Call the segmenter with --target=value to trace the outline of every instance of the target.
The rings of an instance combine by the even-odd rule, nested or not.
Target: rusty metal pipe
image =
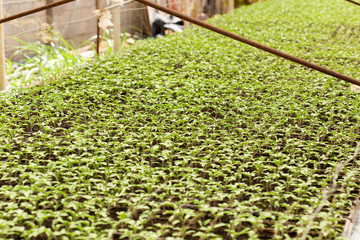
[[[360,86],[360,81],[358,80],[342,74],[320,66],[302,59],[296,57],[275,49],[261,44],[230,32],[214,26],[202,21],[195,19],[191,17],[178,12],[172,10],[160,5],[150,1],[146,0],[134,0],[143,4],[159,10],[182,19],[184,20],[202,27],[233,39],[252,46],[275,55],[291,61],[300,64],[304,66],[318,71],[345,81],[356,85]]]
[[[352,0],[344,0],[347,1],[356,5],[360,6],[360,3]]]
[[[60,0],[60,1],[45,5],[41,7],[35,8],[28,11],[23,12],[7,17],[0,19],[0,24],[3,23],[16,19],[29,15],[42,11],[59,6],[67,3],[75,1],[76,0]]]

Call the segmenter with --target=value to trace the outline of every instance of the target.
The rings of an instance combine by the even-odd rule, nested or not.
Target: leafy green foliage
[[[14,53],[13,55],[21,56],[22,60],[14,62],[10,59],[8,59],[6,64],[7,74],[10,84],[14,87],[24,87],[42,83],[51,76],[55,76],[66,70],[73,70],[76,65],[82,63],[85,59],[80,56],[82,55],[76,54],[77,50],[68,42],[59,35],[61,34],[57,34],[46,44],[39,41],[28,43],[17,38],[13,38],[17,41],[22,44]]]
[[[347,84],[196,27],[192,27],[181,34],[138,44],[121,53],[108,54],[66,73],[57,81],[42,87],[35,87],[1,95],[0,106],[0,236],[9,239],[102,239],[115,232],[116,238],[129,239],[294,239],[300,236],[306,227],[311,215],[323,198],[323,189],[330,185],[336,165],[350,157],[360,139],[360,102],[358,96],[349,91]],[[271,0],[238,9],[231,14],[211,19],[211,23],[250,38],[358,78],[358,57],[357,18],[360,8],[342,1]],[[359,160],[356,159],[345,167],[338,179],[339,187],[314,220],[309,239],[338,239],[359,189]]]

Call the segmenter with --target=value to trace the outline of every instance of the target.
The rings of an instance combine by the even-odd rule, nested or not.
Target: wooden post
[[[234,9],[234,0],[228,0],[228,12],[235,10]]]
[[[114,30],[113,35],[114,45],[113,49],[114,51],[120,48],[121,32],[121,8],[119,7],[114,9]]]
[[[96,0],[96,7],[97,9],[101,9],[102,6],[101,1],[102,0]]]
[[[101,30],[99,26],[99,19],[97,22],[97,39],[96,43],[97,41],[96,52],[98,56],[100,52],[100,40]],[[96,8],[100,10],[101,10],[101,0],[96,0]]]
[[[191,9],[190,0],[185,0],[185,14],[188,16],[190,16],[191,12]],[[184,24],[184,26],[185,28],[189,26],[189,22],[185,21]]]
[[[150,22],[148,7],[144,5],[146,7],[145,12],[145,29],[146,27],[145,34],[147,34],[148,36],[152,36],[152,26]]]
[[[6,89],[6,83],[5,64],[5,48],[4,29],[4,23],[3,23],[1,24],[0,25],[0,91]],[[4,1],[0,0],[0,19],[4,18],[3,17],[3,2]]]
[[[221,4],[222,6],[221,1],[222,0],[216,0],[215,5],[216,11],[215,9],[217,15],[218,14],[222,14]]]

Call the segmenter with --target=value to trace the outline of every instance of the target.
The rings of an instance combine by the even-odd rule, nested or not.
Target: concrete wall
[[[36,38],[37,30],[31,31],[29,30],[37,28],[40,26],[41,22],[45,22],[46,18],[45,13],[39,13],[11,21],[4,24],[5,34],[5,46],[7,55],[9,55],[13,50],[15,46],[19,45],[19,43],[9,37],[17,37],[23,40],[28,41],[32,41]],[[12,4],[9,0],[5,0],[3,6],[4,12],[4,16],[8,16],[37,7],[44,5],[46,1],[45,0],[41,1],[28,2]],[[19,35],[23,32],[24,34]]]
[[[136,2],[132,2],[130,3],[125,5],[120,9],[121,13],[121,22],[120,29],[121,27],[121,32],[126,32],[134,34],[135,33],[141,33],[145,35],[147,35],[151,33],[148,28],[150,28],[149,27],[146,14],[147,14],[145,6]]]
[[[98,1],[102,7],[107,7],[106,0],[81,0],[73,2],[45,11],[34,14],[9,22],[5,23],[5,47],[8,58],[13,54],[14,49],[21,44],[10,37],[16,37],[26,42],[33,42],[44,38],[45,24],[53,22],[56,27],[64,38],[78,46],[85,42],[91,37],[96,36],[96,29],[97,21],[92,12],[97,8]],[[121,31],[132,33],[138,32],[146,34],[151,32],[149,26],[145,8],[142,4],[134,2],[126,5],[121,8]],[[3,5],[5,16],[8,16],[25,11],[54,2],[59,0],[3,0]],[[213,5],[215,1],[227,2],[229,0],[190,0],[191,4],[191,15],[199,19],[201,13],[204,8],[205,4]],[[185,0],[152,0],[178,11],[185,12]]]
[[[16,37],[26,42],[31,42],[39,40],[44,36],[45,24],[52,21],[63,37],[65,39],[79,46],[90,38],[96,35],[96,29],[97,21],[92,12],[96,9],[97,4],[97,0],[80,0],[78,3],[74,2],[59,6],[48,11],[44,11],[5,23],[5,44],[7,57],[10,57],[16,46],[22,45],[10,37]],[[146,25],[144,8],[141,4],[135,3],[130,3],[121,8],[121,28],[124,33],[124,31],[133,33],[137,30],[144,31]],[[53,2],[58,0],[23,0],[24,2],[17,1],[13,4],[8,4],[11,0],[4,0],[4,13],[8,16],[35,8]],[[106,0],[101,0],[102,7],[107,7]]]

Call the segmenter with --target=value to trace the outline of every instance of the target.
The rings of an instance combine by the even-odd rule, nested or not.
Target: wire
[[[48,27],[46,26],[40,26],[22,32],[11,36],[8,36],[4,39],[7,40],[12,39],[27,33],[31,32],[44,28]],[[78,20],[68,22],[58,23],[53,23],[52,25],[57,27],[63,25],[76,23],[86,21],[97,17],[95,16],[91,15],[93,16],[88,17]],[[143,10],[148,8],[146,7],[141,7],[139,8],[135,8],[121,9],[121,12],[132,11]],[[116,6],[115,5],[105,8],[107,11],[120,6]],[[134,1],[129,1],[125,3],[127,4]],[[117,3],[116,5],[118,5]]]
[[[23,12],[7,17],[0,19],[0,23],[4,23],[15,19],[19,18],[36,13],[41,11],[55,7],[72,2],[77,1],[75,0],[59,0],[59,1],[49,4],[36,8]]]
[[[112,5],[105,8],[103,9],[107,10],[110,10],[114,8],[121,7],[126,4],[133,2],[133,0],[128,0],[130,1],[125,1],[127,2]]]
[[[41,68],[39,72],[40,74],[41,76],[43,72],[43,70],[49,61],[49,58],[47,58],[45,62],[41,64]],[[61,34],[61,36],[63,36],[67,30],[70,24],[71,18],[70,18],[66,24],[66,25],[63,30]],[[53,55],[55,51],[58,47],[60,44],[61,39],[59,39],[53,48],[52,51],[51,55]],[[71,14],[70,12],[71,17],[76,10],[77,13],[78,9],[78,6],[79,0],[76,0],[75,5],[75,9],[74,7]]]
[[[46,28],[46,26],[39,26],[19,33],[11,36],[7,36],[4,41],[18,37],[27,33],[33,32],[38,30],[41,29]],[[94,19],[97,17],[92,15],[92,16],[84,18],[79,20],[69,21],[61,23],[56,23],[58,24],[53,23],[52,26],[58,27],[64,25],[77,23],[85,21],[92,19]],[[144,10],[148,8],[146,7],[141,7],[137,8],[124,8],[120,10],[122,12],[133,11]],[[122,6],[119,4],[115,4],[105,8],[103,9],[107,10],[111,10],[113,9]],[[13,3],[32,2],[37,2],[41,0],[31,0],[27,1],[23,0],[24,1],[12,1]],[[128,4],[132,2],[134,2],[134,0],[130,0],[128,1],[127,1],[123,4]],[[174,3],[171,4],[173,4],[181,3],[183,1],[178,1]],[[166,4],[164,5],[168,5],[170,4]],[[9,3],[11,2],[6,2]]]
[[[227,37],[251,46],[258,49],[262,50],[277,56],[304,66],[334,77],[356,85],[360,87],[360,81],[343,74],[334,71],[302,59],[291,55],[273,48],[267,46],[246,38],[223,29],[210,24],[203,21],[198,20],[192,17],[170,9],[163,6],[147,0],[134,0],[136,1],[164,12],[199,26]]]
[[[121,7],[121,4],[115,4],[110,6],[109,6],[103,9],[108,10],[109,10],[119,7]],[[171,4],[171,5],[183,3],[183,1],[182,0],[175,2],[171,2]],[[147,9],[147,7],[142,7],[140,8],[131,8],[135,10],[140,10]],[[128,1],[123,3],[125,4],[132,3],[130,2],[135,2],[135,0],[130,0]],[[163,5],[161,6],[169,6],[170,4],[170,3],[167,3]],[[123,9],[125,11],[130,9]]]
[[[7,37],[4,39],[6,40],[20,36],[27,33],[32,32],[46,27],[48,26],[38,26],[40,27],[33,28],[22,32],[18,34]],[[60,26],[68,24],[76,23],[88,20],[96,17],[94,16],[90,16],[92,17],[89,17],[78,20],[67,22],[60,23],[56,24],[53,24],[53,26]]]
[[[14,2],[10,2],[10,3],[4,15],[5,16],[7,16],[9,12],[9,10],[11,7],[13,3]]]

